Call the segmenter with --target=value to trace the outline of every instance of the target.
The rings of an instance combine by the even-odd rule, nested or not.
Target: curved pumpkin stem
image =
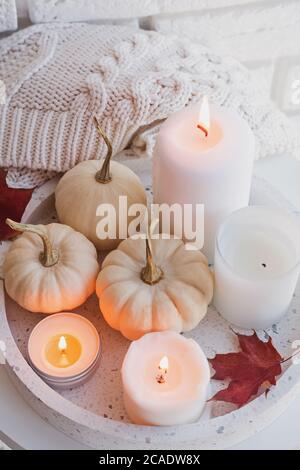
[[[8,218],[7,217],[6,223],[11,229],[20,232],[28,232],[33,233],[39,236],[42,240],[44,248],[40,255],[40,261],[42,265],[46,267],[50,267],[54,265],[58,262],[59,256],[58,251],[54,248],[52,246],[50,242],[49,238],[41,229],[34,225],[28,224],[18,223]]]
[[[107,153],[105,158],[101,169],[96,173],[95,177],[97,182],[104,184],[108,183],[110,182],[112,178],[110,174],[110,161],[112,154],[112,147],[111,143],[109,139],[101,127],[97,117],[94,116],[94,123],[97,130],[99,134],[104,140],[107,147]]]
[[[152,285],[157,283],[162,279],[163,275],[161,268],[160,268],[154,263],[151,250],[150,248],[148,239],[146,239],[146,258],[147,262],[145,267],[142,269],[141,274],[141,279],[146,283]]]
[[[151,237],[152,235],[151,228],[148,224],[146,239],[146,266],[142,269],[141,274],[141,279],[146,283],[152,285],[157,283],[161,280],[163,276],[163,272],[160,267],[156,265],[153,259],[151,243]]]

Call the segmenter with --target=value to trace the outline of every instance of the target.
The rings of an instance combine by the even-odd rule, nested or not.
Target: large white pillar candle
[[[300,270],[300,224],[295,217],[283,211],[260,206],[250,206],[233,213],[224,221],[219,230],[216,241],[215,264],[215,283],[214,304],[222,316],[234,325],[248,329],[261,329],[266,328],[277,322],[287,310],[293,296]]]
[[[153,182],[154,202],[158,204],[192,204],[195,211],[195,204],[204,204],[204,246],[203,251],[211,264],[213,262],[215,235],[218,227],[225,217],[235,210],[248,205],[250,190],[255,147],[254,135],[248,125],[234,110],[214,105],[210,105],[210,117],[205,113],[207,106],[205,100],[202,104],[202,114],[200,105],[189,106],[171,116],[162,124],[157,140],[153,157]]]
[[[125,357],[122,368],[122,378],[125,407],[129,416],[134,423],[146,425],[174,425],[194,422],[199,418],[206,401],[210,375],[208,362],[202,350],[194,340],[188,339],[177,333],[169,331],[150,333],[145,335],[137,341],[132,342]]]

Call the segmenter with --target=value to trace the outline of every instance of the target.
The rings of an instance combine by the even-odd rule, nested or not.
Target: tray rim
[[[5,302],[4,281],[0,280],[0,338],[6,342],[6,367],[11,377],[23,396],[38,413],[55,427],[64,432],[74,439],[94,448],[113,449],[121,448],[136,449],[200,449],[224,449],[244,440],[268,425],[283,412],[300,391],[300,377],[295,364],[291,364],[279,379],[276,387],[272,388],[266,401],[264,395],[260,396],[241,408],[223,416],[216,417],[206,421],[186,425],[167,427],[158,427],[140,426],[107,419],[90,411],[84,409],[63,397],[48,385],[33,371],[20,351],[11,333],[6,315]],[[52,198],[58,179],[57,177],[42,186],[42,191],[37,190],[36,194],[27,207],[22,220],[28,220],[33,214],[40,204],[48,198]],[[287,206],[294,211],[293,206],[284,199],[281,194],[262,178],[253,177],[265,183],[269,191],[276,192],[281,204]],[[194,438],[188,437],[183,440],[176,437],[176,431],[180,428],[180,435],[189,436],[192,427]],[[74,435],[74,427],[80,430],[80,436]],[[24,370],[26,370],[26,381],[24,381]],[[43,196],[38,196],[41,191]]]

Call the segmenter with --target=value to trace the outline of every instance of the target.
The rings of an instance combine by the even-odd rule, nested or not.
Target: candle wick
[[[207,129],[200,124],[197,124],[197,128],[201,130],[204,134],[206,138],[208,136],[208,132]]]
[[[165,383],[165,378],[163,374],[158,374],[156,378],[157,382],[160,384]]]
[[[167,373],[167,369],[164,369],[159,366],[159,370],[164,371],[160,373],[156,376],[156,379],[159,384],[165,383],[165,377]]]

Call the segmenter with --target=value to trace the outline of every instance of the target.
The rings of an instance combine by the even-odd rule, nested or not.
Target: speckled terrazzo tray
[[[80,442],[97,449],[183,449],[226,448],[246,438],[266,426],[283,411],[300,390],[300,366],[288,364],[276,387],[272,388],[266,399],[264,394],[239,410],[219,403],[210,404],[199,421],[194,424],[175,427],[141,427],[130,423],[123,406],[120,372],[122,361],[130,342],[108,327],[99,312],[97,299],[94,295],[82,306],[74,311],[88,317],[94,324],[100,333],[103,349],[100,367],[90,381],[80,387],[59,392],[52,389],[41,380],[29,366],[26,360],[26,345],[31,330],[44,316],[28,313],[19,307],[4,293],[3,282],[0,281],[0,340],[4,341],[6,346],[6,366],[12,379],[23,396],[36,411],[46,420],[59,429]],[[208,357],[213,357],[215,353],[237,350],[236,336],[230,330],[228,323],[220,317],[212,305],[206,317],[195,330],[187,335],[200,343]],[[292,355],[292,342],[300,338],[300,281],[288,313],[281,322],[268,330],[281,354],[285,357]],[[47,223],[56,219],[53,193],[57,180],[52,180],[36,191],[23,217],[24,221],[34,223]],[[292,207],[271,187],[263,180],[253,177],[251,203],[280,207],[293,211]],[[140,176],[151,198],[150,165],[144,161],[131,161],[129,164]],[[0,277],[3,259],[10,242],[5,242],[0,247]],[[211,394],[226,384],[212,381]]]

